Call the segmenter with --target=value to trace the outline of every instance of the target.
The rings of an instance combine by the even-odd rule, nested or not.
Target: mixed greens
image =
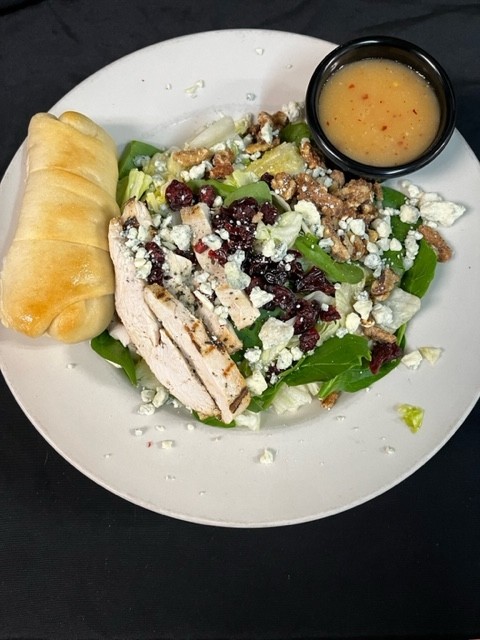
[[[129,142],[120,158],[117,197],[120,208],[133,197],[145,204],[151,216],[160,249],[173,251],[193,264],[181,282],[165,273],[164,285],[178,296],[188,288],[206,299],[224,323],[232,322],[216,298],[213,280],[202,277],[195,255],[206,250],[213,263],[223,266],[232,287],[242,290],[258,311],[256,320],[248,326],[233,329],[243,345],[230,356],[246,380],[252,398],[247,410],[227,425],[212,417],[206,423],[226,427],[242,425],[258,429],[260,412],[272,408],[278,413],[293,411],[316,398],[328,409],[342,392],[353,393],[370,386],[397,367],[406,353],[406,330],[434,278],[439,258],[437,242],[444,242],[436,228],[452,224],[465,209],[404,181],[400,190],[344,174],[328,164],[313,143],[300,106],[293,103],[272,115],[261,111],[256,120],[248,115],[236,120],[224,115],[181,148],[161,149],[140,141]],[[147,391],[145,405],[168,401],[168,393],[159,393],[160,383],[145,375],[145,367],[131,347],[117,339],[112,329],[93,339],[92,346],[99,355],[123,368],[131,383]],[[182,204],[208,203],[214,232],[195,245],[177,216]],[[417,429],[423,415],[409,407],[402,412],[412,429]],[[243,229],[236,234],[234,223]]]

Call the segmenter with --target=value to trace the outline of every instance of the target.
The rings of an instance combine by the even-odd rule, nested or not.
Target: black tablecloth
[[[43,440],[18,406],[1,379],[0,478],[0,638],[188,638],[471,637],[480,635],[480,440],[478,404],[456,434],[433,459],[397,487],[357,508],[312,523],[261,530],[217,528],[174,520],[137,507],[104,490],[75,470]],[[458,99],[458,128],[478,156],[480,149],[478,114],[480,110],[480,3],[469,1],[312,0],[291,2],[206,0],[202,3],[156,0],[44,0],[18,2],[0,1],[0,175],[25,136],[29,119],[35,112],[47,110],[75,85],[105,65],[139,48],[180,35],[220,28],[264,28],[291,31],[337,42],[368,34],[389,34],[419,43],[441,61],[452,79]],[[464,348],[478,348],[478,336],[469,336]]]

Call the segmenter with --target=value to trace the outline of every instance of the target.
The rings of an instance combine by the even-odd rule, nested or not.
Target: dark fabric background
[[[191,524],[159,516],[115,497],[80,474],[51,449],[25,417],[2,379],[0,386],[0,639],[207,638],[469,638],[480,637],[480,440],[478,404],[459,431],[436,456],[411,477],[387,493],[353,510],[313,523],[273,529],[253,530],[222,529]],[[288,30],[336,42],[363,35],[384,33],[416,41],[440,60],[453,80],[458,100],[458,128],[476,153],[480,154],[478,115],[480,111],[480,5],[479,1],[390,0],[205,1],[161,0],[46,0],[34,2],[0,1],[0,176],[23,140],[31,115],[49,108],[79,82],[107,64],[139,48],[171,37],[212,29],[249,27]],[[478,336],[467,336],[464,348],[479,348]]]

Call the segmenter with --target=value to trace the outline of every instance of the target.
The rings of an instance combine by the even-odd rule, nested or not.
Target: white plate
[[[456,253],[452,263],[440,265],[436,279],[408,333],[409,347],[438,346],[445,350],[434,368],[425,361],[415,373],[402,366],[369,390],[343,398],[329,414],[315,406],[287,419],[271,417],[260,432],[217,429],[198,424],[192,431],[188,415],[172,409],[161,410],[153,417],[138,416],[139,397],[118,372],[95,355],[86,343],[68,347],[43,339],[34,342],[1,328],[0,333],[1,369],[19,404],[46,440],[78,469],[104,487],[130,501],[160,513],[194,522],[227,526],[258,527],[290,524],[317,519],[351,508],[389,489],[420,467],[450,438],[474,405],[479,393],[480,363],[474,341],[478,330],[480,277],[478,241],[480,237],[480,174],[478,161],[457,131],[442,156],[411,179],[467,206],[469,211],[446,234]],[[105,127],[121,146],[133,137],[162,145],[180,143],[220,111],[236,114],[263,109],[277,109],[290,100],[301,100],[313,69],[333,45],[313,38],[273,31],[237,30],[202,33],[167,41],[136,52],[99,71],[65,96],[51,111],[57,115],[68,109],[81,110]],[[5,254],[16,224],[16,212],[22,190],[24,147],[19,149],[1,184],[0,253]],[[396,404],[404,402],[425,407],[424,426],[414,435],[397,416]],[[260,464],[259,457],[267,447],[276,454],[273,464]],[[162,440],[173,440],[173,448],[161,448]]]

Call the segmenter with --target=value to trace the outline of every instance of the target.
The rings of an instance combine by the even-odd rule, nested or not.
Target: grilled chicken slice
[[[203,322],[207,329],[210,335],[223,344],[229,354],[233,354],[242,348],[242,343],[236,334],[233,328],[228,321],[223,325],[218,316],[214,311],[214,306],[205,295],[198,291],[194,291],[194,295],[197,300],[196,313]]]
[[[128,218],[136,218],[136,219],[140,225],[146,228],[152,226],[151,216],[146,206],[143,202],[139,201],[135,198],[130,198],[125,204],[122,212],[121,219],[124,223]]]
[[[215,290],[220,303],[227,307],[233,322],[238,329],[244,328],[251,325],[259,315],[259,310],[253,306],[249,298],[243,290],[235,289],[228,284],[223,267],[209,258],[207,251],[201,252],[195,251],[196,258],[203,270],[209,273],[217,279],[219,284]],[[195,248],[196,243],[206,236],[212,233],[209,217],[211,212],[205,203],[199,203],[193,206],[182,208],[180,212],[183,223],[189,225],[192,229],[192,244]]]
[[[115,271],[115,302],[117,312],[132,342],[161,384],[185,406],[194,410],[202,417],[218,416],[219,412],[215,402],[175,344],[161,327],[157,319],[146,303],[144,297],[145,282],[137,278],[132,255],[125,246],[121,235],[122,227],[120,220],[116,218],[110,222],[109,237],[109,248]],[[133,215],[131,209],[125,217]]]
[[[202,322],[197,318],[180,302],[163,287],[157,284],[145,286],[144,296],[147,303],[161,323],[167,334],[177,345],[211,395],[220,410],[221,418],[224,422],[229,423],[240,413],[244,411],[250,402],[250,397],[245,380],[235,364],[222,346],[214,342],[208,334]]]

